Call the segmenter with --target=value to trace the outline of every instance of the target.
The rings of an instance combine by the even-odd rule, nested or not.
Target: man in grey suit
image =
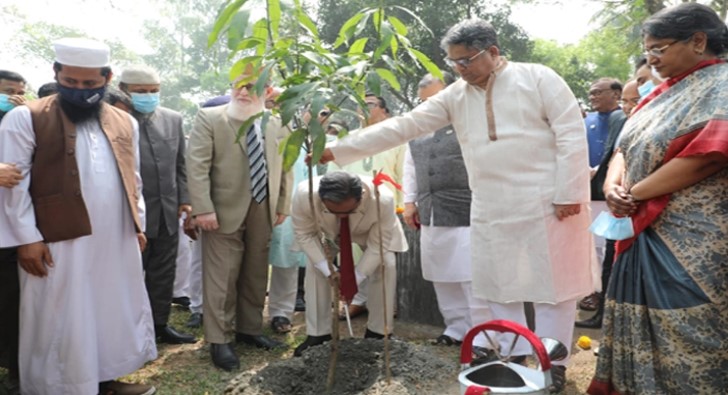
[[[161,343],[175,344],[196,342],[194,336],[178,332],[168,324],[173,293],[178,243],[178,220],[184,211],[189,215],[191,211],[187,189],[187,182],[185,162],[185,141],[182,124],[182,116],[177,112],[159,106],[160,78],[155,70],[143,66],[134,66],[123,71],[119,88],[131,96],[133,109],[132,114],[139,123],[139,144],[140,166],[146,210],[146,228],[145,232],[148,242],[147,247],[142,254],[146,287],[152,310],[157,341]]]
[[[237,133],[247,120],[263,111],[265,97],[272,88],[267,85],[263,94],[257,95],[254,89],[259,72],[250,67],[232,84],[231,101],[227,105],[199,110],[191,135],[187,160],[190,191],[195,222],[202,230],[204,332],[206,341],[211,343],[211,354],[214,365],[226,370],[237,369],[240,365],[233,346],[233,340],[268,349],[280,347],[285,345],[262,335],[263,313],[268,275],[268,254],[272,227],[281,224],[290,211],[292,175],[283,171],[282,157],[278,152],[278,145],[288,134],[277,118],[271,117],[264,128],[260,119],[256,119],[237,141]]]
[[[627,117],[620,107],[619,102],[621,98],[623,86],[619,81],[613,78],[600,78],[590,86],[589,95],[590,103],[594,112],[588,113],[585,121],[589,152],[589,161],[591,169],[591,202],[592,218],[595,219],[602,211],[608,211],[603,190],[603,186],[617,139],[626,121]],[[607,287],[615,252],[615,241],[595,236],[597,258],[602,264],[602,291],[588,296],[579,303],[579,307],[583,310],[597,310],[591,318],[575,322],[576,327],[596,329],[601,328],[605,300],[603,294]]]

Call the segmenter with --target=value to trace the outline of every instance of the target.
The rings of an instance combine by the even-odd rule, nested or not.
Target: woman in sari
[[[631,216],[636,236],[617,243],[617,256],[608,288],[601,346],[595,376],[588,390],[591,395],[636,394],[725,394],[728,389],[728,70],[728,64],[718,58],[728,47],[728,29],[712,9],[696,3],[686,3],[661,11],[648,19],[642,29],[648,63],[665,80],[637,106],[627,124],[604,187],[609,208],[615,216]]]

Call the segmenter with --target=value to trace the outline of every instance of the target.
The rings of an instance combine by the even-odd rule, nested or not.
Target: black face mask
[[[89,108],[102,101],[106,90],[106,85],[99,88],[87,89],[81,89],[65,87],[61,84],[58,84],[58,93],[64,100],[78,107]]]
[[[89,107],[85,106],[79,106],[63,97],[59,93],[59,104],[62,110],[72,123],[77,124],[94,118],[98,118],[98,114],[101,112],[102,101],[98,101]]]

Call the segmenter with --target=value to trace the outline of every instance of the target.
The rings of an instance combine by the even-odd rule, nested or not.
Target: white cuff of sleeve
[[[357,285],[357,286],[361,284],[366,278],[367,276],[364,275],[359,271],[355,268],[355,274]]]
[[[331,272],[329,269],[327,260],[323,260],[314,264],[315,268],[321,272],[324,276],[328,278],[331,274]]]

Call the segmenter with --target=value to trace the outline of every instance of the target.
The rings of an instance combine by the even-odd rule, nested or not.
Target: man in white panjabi
[[[500,56],[496,31],[484,20],[470,19],[453,26],[442,40],[450,65],[461,75],[461,79],[406,114],[351,134],[333,144],[324,154],[322,162],[335,160],[341,165],[392,147],[452,124],[457,134],[469,176],[469,184],[473,193],[471,223],[473,294],[488,300],[494,319],[506,319],[526,325],[523,302],[534,302],[536,335],[557,339],[571,347],[577,299],[592,293],[598,280],[591,267],[596,261],[591,252],[593,241],[589,231],[589,173],[584,125],[576,99],[566,84],[553,70],[541,65],[510,62]],[[559,361],[552,371],[555,391],[565,386],[565,361]],[[512,352],[512,356],[524,356],[531,352],[526,342],[520,341]],[[500,347],[507,355],[511,336],[500,336]]]
[[[470,220],[471,192],[468,185],[468,177],[461,151],[453,128],[447,126],[429,135],[410,141],[405,156],[403,175],[403,184],[405,209],[403,215],[404,222],[412,229],[419,229],[420,245],[420,257],[423,279],[432,282],[436,294],[438,306],[445,324],[445,331],[433,341],[435,345],[458,346],[473,325],[491,320],[490,311],[486,301],[472,296],[470,244]],[[418,84],[418,96],[423,102],[455,81],[450,73],[444,72],[442,81],[428,73]],[[481,334],[474,343],[480,347],[485,346],[484,338]]]
[[[54,42],[56,57],[54,68],[60,94],[31,102],[10,112],[0,126],[0,162],[16,163],[25,177],[17,188],[0,191],[0,247],[18,246],[21,289],[19,359],[22,394],[53,394],[93,395],[101,393],[152,394],[155,387],[113,381],[118,377],[130,374],[157,356],[150,305],[144,284],[140,252],[146,241],[143,234],[144,203],[141,194],[138,154],[138,125],[128,114],[102,102],[106,85],[111,81],[108,46],[89,39],[69,38]]]

